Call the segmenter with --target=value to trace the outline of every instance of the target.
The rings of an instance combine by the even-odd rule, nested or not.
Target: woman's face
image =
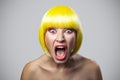
[[[76,37],[76,31],[74,29],[62,28],[48,28],[45,34],[45,42],[48,49],[50,53],[50,54],[56,63],[64,63],[68,60],[75,45]]]

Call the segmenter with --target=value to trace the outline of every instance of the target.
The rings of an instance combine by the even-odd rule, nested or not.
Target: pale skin
[[[46,45],[49,51],[51,56],[49,56],[45,54],[41,56],[37,59],[32,61],[27,64],[26,65],[23,70],[21,77],[21,80],[102,80],[102,77],[99,66],[93,61],[82,56],[78,54],[71,56],[72,48],[73,50],[76,40],[76,31],[72,29],[52,28],[50,28],[46,31],[45,38]],[[59,48],[65,48],[61,50],[62,49],[57,50],[56,47],[57,46]]]

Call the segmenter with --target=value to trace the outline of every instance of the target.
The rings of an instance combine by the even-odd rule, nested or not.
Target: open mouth
[[[62,45],[59,45],[55,46],[55,56],[57,60],[64,60],[65,59],[67,54],[66,55],[66,50],[67,50],[66,46]]]

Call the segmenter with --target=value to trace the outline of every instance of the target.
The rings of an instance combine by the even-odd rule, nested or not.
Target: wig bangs
[[[42,24],[43,22],[42,26],[43,24],[44,29],[51,28],[49,27],[56,28],[72,28],[76,30],[78,30],[79,26],[79,20],[77,16],[73,15],[48,15],[44,17],[43,16]]]

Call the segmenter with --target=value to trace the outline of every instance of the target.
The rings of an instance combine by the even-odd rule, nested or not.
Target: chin
[[[61,60],[54,59],[55,63],[59,64],[63,64],[66,63],[68,59],[66,58],[67,59]]]

